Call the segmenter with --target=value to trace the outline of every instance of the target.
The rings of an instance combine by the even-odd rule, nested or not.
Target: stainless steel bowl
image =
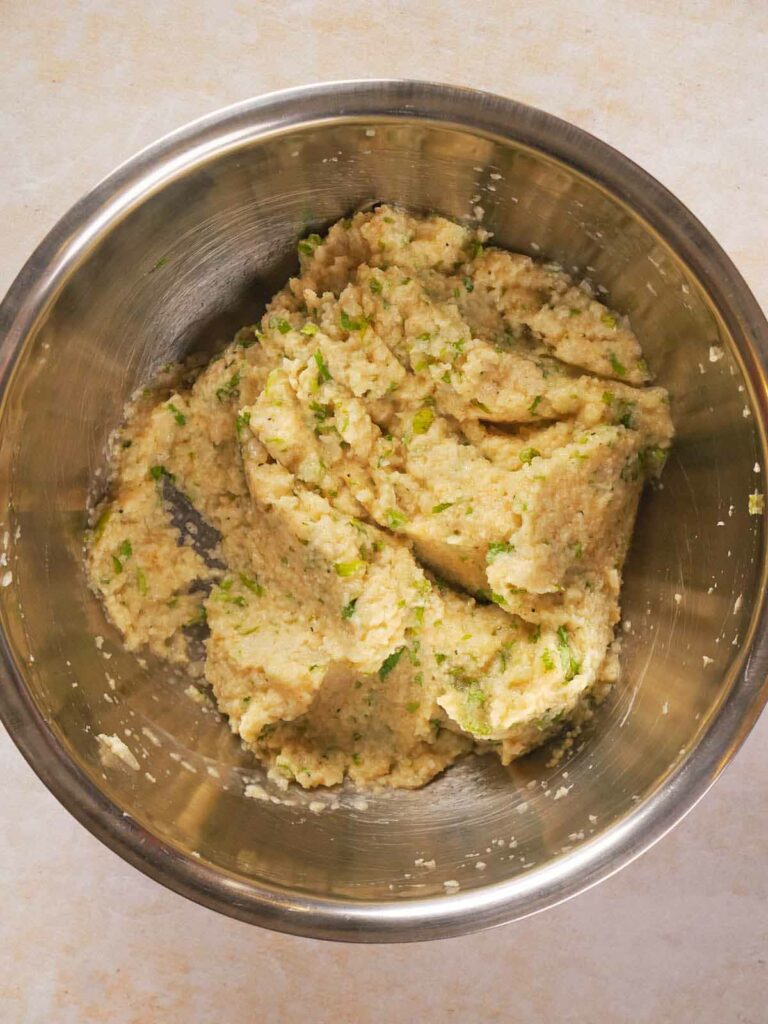
[[[748,515],[749,492],[762,490],[766,464],[766,322],[735,268],[700,224],[660,185],[614,150],[558,119],[492,95],[414,82],[354,82],[291,91],[244,103],[183,128],[123,165],[70,211],[36,250],[0,307],[2,528],[3,671],[0,710],[11,735],[42,781],[83,824],[130,863],[180,893],[234,917],[292,933],[347,940],[413,940],[453,935],[519,918],[562,900],[612,873],[653,843],[691,808],[734,754],[766,701],[766,546],[762,517]],[[482,221],[505,247],[549,255],[608,289],[613,304],[630,313],[654,373],[671,392],[678,439],[661,487],[645,497],[626,575],[623,678],[595,719],[554,767],[546,750],[504,770],[494,758],[468,759],[420,792],[325,796],[266,792],[266,800],[245,797],[244,785],[264,779],[212,710],[196,704],[166,667],[127,655],[85,583],[80,555],[87,493],[127,396],[164,363],[194,349],[214,349],[257,312],[295,265],[296,238],[378,198]],[[111,753],[98,734],[122,738],[140,767]]]

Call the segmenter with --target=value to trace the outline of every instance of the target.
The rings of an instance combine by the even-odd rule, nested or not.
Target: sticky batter
[[[334,225],[324,238],[312,234],[299,244],[300,274],[274,297],[259,325],[242,329],[229,347],[201,371],[178,371],[133,402],[113,445],[113,496],[96,511],[87,546],[88,577],[130,650],[145,648],[181,666],[203,653],[205,677],[231,727],[271,772],[307,787],[340,783],[346,775],[359,785],[421,786],[467,751],[495,751],[505,764],[546,740],[615,676],[614,628],[618,620],[621,571],[643,482],[661,471],[673,433],[665,390],[650,386],[646,364],[628,321],[599,302],[586,282],[575,283],[559,266],[484,245],[479,233],[439,216],[420,217],[385,205]]]

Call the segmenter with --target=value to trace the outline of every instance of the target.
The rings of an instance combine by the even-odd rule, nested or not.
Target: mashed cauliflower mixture
[[[134,401],[115,441],[112,498],[97,510],[86,550],[89,577],[129,649],[145,648],[180,666],[204,658],[204,675],[231,727],[271,772],[307,787],[340,783],[346,775],[359,785],[421,786],[469,750],[495,751],[505,764],[543,742],[615,678],[621,572],[644,479],[660,472],[672,434],[667,393],[651,386],[637,339],[626,322],[555,265],[483,245],[479,233],[439,216],[418,217],[385,205],[335,224],[324,239],[312,234],[299,244],[301,271],[271,302],[260,324],[242,329],[229,347],[202,370],[180,369]]]

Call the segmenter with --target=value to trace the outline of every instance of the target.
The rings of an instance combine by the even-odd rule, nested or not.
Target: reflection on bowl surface
[[[0,707],[11,734],[44,782],[87,827],[135,865],[181,893],[233,916],[290,932],[363,941],[417,939],[456,934],[529,914],[596,882],[645,849],[693,805],[742,741],[765,701],[763,517],[749,514],[749,494],[759,492],[765,440],[762,361],[768,326],[735,269],[699,224],[663,189],[613,150],[554,118],[493,96],[426,84],[361,82],[299,90],[243,104],[186,128],[124,165],[68,214],[34,254],[0,308],[4,397],[0,430],[4,497],[2,606],[7,666]],[[677,439],[662,484],[644,497],[625,576],[621,682],[556,766],[545,749],[506,768],[489,757],[467,759],[419,792],[277,791],[186,680],[159,662],[128,655],[85,582],[81,551],[89,482],[103,468],[106,441],[129,395],[167,363],[197,350],[211,355],[243,324],[256,321],[266,301],[295,269],[296,239],[379,199],[482,223],[504,248],[549,256],[608,291],[612,307],[629,314],[653,374],[670,392]]]

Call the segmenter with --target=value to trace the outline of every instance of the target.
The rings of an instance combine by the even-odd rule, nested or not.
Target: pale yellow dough
[[[88,576],[130,649],[144,648],[182,665],[204,644],[204,674],[232,728],[271,771],[307,787],[342,782],[418,787],[473,748],[496,752],[505,763],[545,741],[615,675],[614,638],[623,563],[643,481],[660,471],[672,436],[667,394],[650,386],[639,344],[626,319],[609,310],[557,266],[481,245],[476,232],[438,216],[417,217],[386,205],[334,225],[324,240],[312,235],[300,245],[301,273],[275,296],[258,327],[246,328],[203,372],[174,375],[132,405],[114,446],[113,496],[99,511],[87,547]],[[190,503],[209,529],[185,525],[178,501]]]

